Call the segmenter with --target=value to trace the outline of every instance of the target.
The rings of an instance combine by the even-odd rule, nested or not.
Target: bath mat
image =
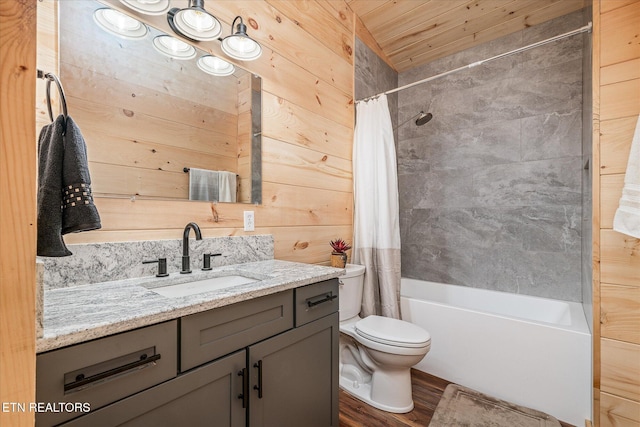
[[[455,384],[450,384],[446,388],[428,427],[561,427],[559,421],[553,417],[541,412],[507,402]]]

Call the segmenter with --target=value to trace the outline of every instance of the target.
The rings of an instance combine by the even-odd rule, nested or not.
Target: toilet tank
[[[349,319],[358,315],[361,309],[365,268],[364,266],[352,264],[347,264],[345,268],[346,272],[345,275],[339,277],[340,282],[339,291],[339,303],[340,321]]]

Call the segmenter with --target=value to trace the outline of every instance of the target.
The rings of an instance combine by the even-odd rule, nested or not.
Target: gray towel
[[[38,153],[39,157],[38,180],[38,226],[37,255],[42,256],[58,257],[71,255],[62,238],[63,234],[97,229],[101,228],[100,217],[94,204],[90,186],[91,182],[89,174],[85,142],[78,127],[69,116],[66,120],[66,133],[64,116],[60,115],[54,122],[43,127],[39,139]]]
[[[189,200],[219,201],[219,188],[218,184],[219,180],[219,176],[218,172],[204,169],[190,168],[189,171]]]

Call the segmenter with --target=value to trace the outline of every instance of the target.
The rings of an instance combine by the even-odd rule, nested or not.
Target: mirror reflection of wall
[[[190,168],[224,172],[227,187],[215,194],[233,195],[216,201],[261,203],[260,160],[260,78],[238,67],[229,76],[211,76],[195,65],[205,53],[199,50],[191,59],[177,59],[166,56],[153,47],[153,39],[163,34],[153,28],[141,39],[128,39],[116,36],[102,29],[94,22],[93,13],[105,5],[90,1],[61,1],[59,5],[60,77],[64,85],[70,114],[81,128],[86,141],[93,189],[96,196],[139,197],[159,199],[190,199]],[[235,180],[226,179],[235,175]]]

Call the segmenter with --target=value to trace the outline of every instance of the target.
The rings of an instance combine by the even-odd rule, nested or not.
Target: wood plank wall
[[[594,305],[594,415],[596,426],[640,426],[640,240],[612,230],[614,216],[621,194],[633,134],[640,109],[640,0],[595,0],[593,4],[594,78],[594,166],[600,173],[594,175]]]
[[[352,240],[352,180],[351,151],[354,122],[353,81],[353,15],[342,1],[222,1],[208,0],[205,6],[228,24],[238,15],[242,15],[250,35],[262,44],[264,51],[260,59],[243,65],[262,77],[263,92],[262,167],[262,205],[254,205],[124,199],[99,197],[95,200],[102,219],[102,230],[65,236],[66,243],[75,243],[180,238],[184,225],[191,221],[198,222],[206,237],[246,234],[274,234],[276,258],[303,262],[328,264],[330,251],[328,241],[337,237]],[[255,210],[256,231],[252,233],[242,232],[244,210]],[[222,54],[218,46],[207,48],[212,54]],[[222,27],[226,35],[230,30],[227,24]],[[178,6],[186,0],[171,2]],[[124,7],[118,2],[114,2],[114,7]]]
[[[0,2],[0,85],[2,92],[0,99],[0,201],[0,290],[0,401],[3,405],[0,411],[0,425],[13,427],[32,426],[34,422],[34,412],[17,410],[10,403],[28,404],[35,401],[35,295],[36,207],[35,83],[36,77],[36,0],[12,0]]]

